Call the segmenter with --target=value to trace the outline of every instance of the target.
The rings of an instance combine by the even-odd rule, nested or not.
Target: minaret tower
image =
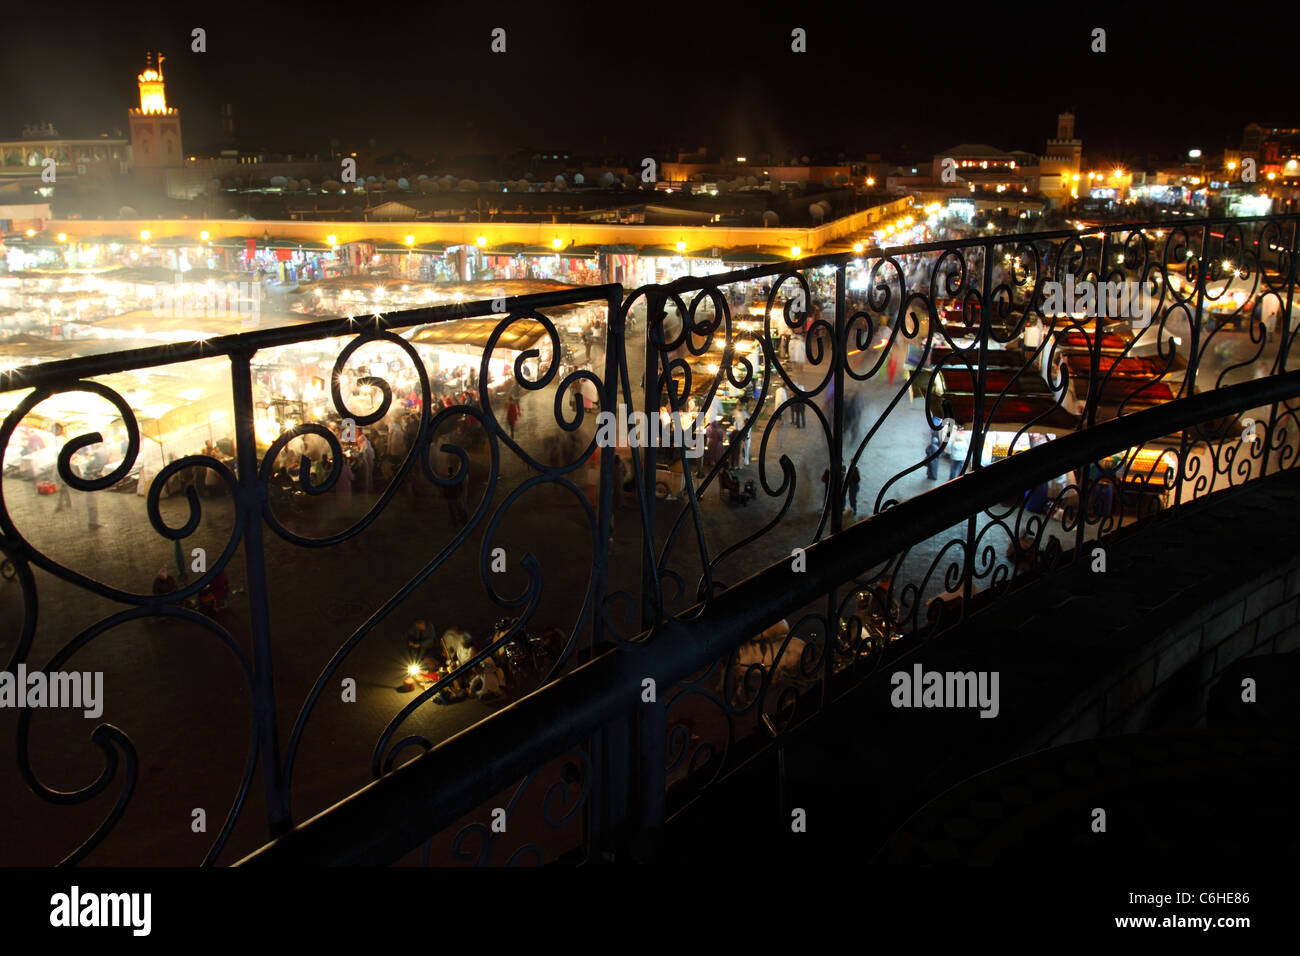
[[[179,168],[184,164],[179,110],[166,105],[165,85],[162,67],[165,58],[159,52],[157,67],[153,67],[153,54],[147,54],[146,68],[138,77],[140,107],[129,111],[129,122],[134,174],[138,180],[163,184],[166,168]]]

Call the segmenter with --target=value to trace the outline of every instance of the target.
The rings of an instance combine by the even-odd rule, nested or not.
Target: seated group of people
[[[436,674],[433,679],[441,679],[476,656],[472,636],[465,631],[449,627],[439,639],[435,629],[424,619],[416,621],[408,630],[406,636],[408,646],[422,675]],[[447,703],[473,695],[484,701],[499,697],[504,692],[504,682],[500,671],[492,657],[488,656],[479,664],[479,672],[471,678],[463,676],[448,684],[446,691],[435,696],[436,703]]]

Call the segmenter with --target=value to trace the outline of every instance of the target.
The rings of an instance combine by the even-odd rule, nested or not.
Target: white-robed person
[[[789,346],[789,360],[791,364],[804,364],[806,357],[806,344],[804,335],[797,332],[792,336]]]
[[[732,415],[732,423],[735,430],[733,435],[739,435],[749,421],[750,417],[745,402],[738,402]],[[746,466],[750,465],[752,432],[746,432],[739,449],[740,464]]]

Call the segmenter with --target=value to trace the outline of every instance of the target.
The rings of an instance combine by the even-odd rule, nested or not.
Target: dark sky
[[[17,136],[24,124],[49,120],[67,135],[123,129],[146,49],[165,52],[169,104],[181,107],[186,145],[198,148],[217,142],[219,104],[233,103],[240,144],[284,150],[324,150],[332,139],[444,154],[462,151],[504,153],[520,147],[649,156],[676,146],[717,148],[725,153],[879,152],[896,159],[924,156],[963,141],[1041,152],[1059,111],[1072,108],[1088,155],[1133,160],[1237,144],[1246,121],[1299,126],[1286,55],[1257,17],[1230,18],[1210,25],[1190,8],[1160,16],[1131,13],[1122,5],[1096,4],[1096,12],[1044,14],[1041,5],[968,3],[954,8],[919,3],[631,3],[460,3],[23,4],[9,12],[0,45],[0,136]],[[489,52],[492,28],[507,29],[507,53]],[[1090,52],[1092,27],[1107,29],[1107,53]],[[192,28],[207,29],[207,53],[190,52]],[[806,29],[808,53],[791,52],[791,29]]]

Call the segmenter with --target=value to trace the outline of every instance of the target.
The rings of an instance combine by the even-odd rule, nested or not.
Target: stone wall
[[[1072,700],[1026,752],[1092,738],[1156,729],[1162,705],[1168,705],[1172,695],[1178,695],[1177,710],[1190,713],[1197,727],[1205,727],[1205,711],[1210,688],[1229,664],[1246,656],[1300,652],[1300,555],[1272,572],[1218,596],[1191,613],[1153,633],[1151,639],[1103,679]]]

